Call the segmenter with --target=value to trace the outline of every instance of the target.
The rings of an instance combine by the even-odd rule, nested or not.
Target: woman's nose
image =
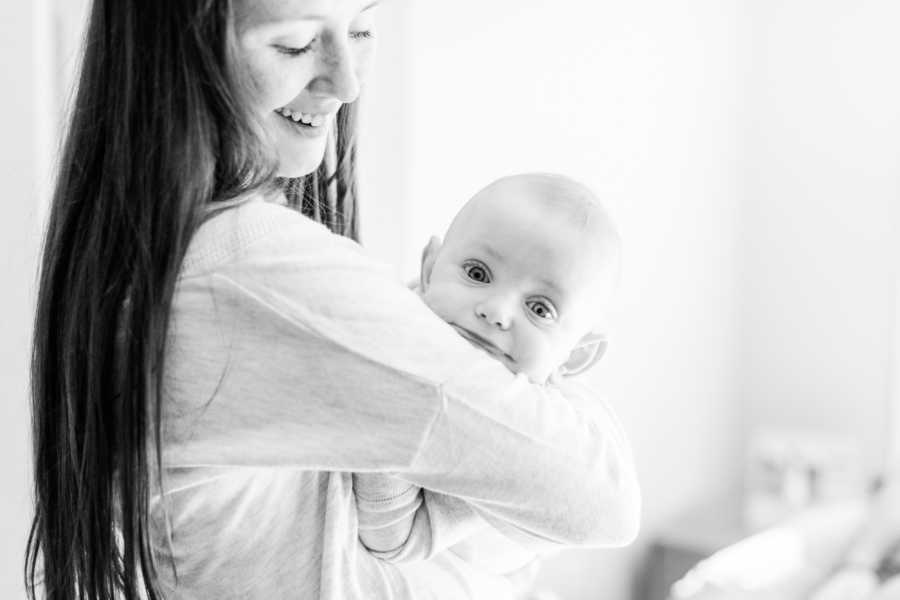
[[[360,83],[356,71],[356,62],[347,39],[342,39],[335,36],[325,42],[319,60],[319,75],[313,83],[313,92],[334,97],[344,103],[356,101],[360,91]]]
[[[477,317],[486,321],[490,326],[498,328],[502,330],[508,330],[511,324],[512,318],[512,308],[509,301],[501,297],[496,296],[481,302],[475,304],[475,312]]]

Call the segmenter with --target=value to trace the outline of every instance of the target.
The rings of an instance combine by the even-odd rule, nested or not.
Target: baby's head
[[[553,374],[575,374],[591,366],[605,350],[609,305],[619,276],[620,239],[612,220],[589,189],[567,177],[546,174],[525,174],[499,179],[476,194],[462,209],[452,223],[442,244],[431,243],[422,257],[422,296],[429,307],[470,341],[487,350],[514,372],[526,374],[533,381],[543,383]]]

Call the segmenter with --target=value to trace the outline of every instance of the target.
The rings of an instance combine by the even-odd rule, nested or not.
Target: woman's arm
[[[363,546],[375,557],[386,562],[398,564],[428,560],[443,550],[449,550],[464,560],[499,575],[510,573],[527,565],[537,557],[535,552],[527,550],[489,525],[465,502],[454,497],[430,492],[397,478],[379,473],[353,474],[353,485],[357,508],[359,539]]]
[[[481,565],[500,566],[490,572],[504,573],[512,570],[512,566],[522,566],[536,557],[560,550],[567,546],[550,540],[521,535],[519,531],[498,520],[491,526],[462,499],[425,490],[424,494],[407,482],[396,477],[376,473],[354,475],[354,487],[357,491],[361,541],[373,555],[382,560],[395,563],[423,560],[449,549],[465,560]],[[588,395],[584,388],[569,380],[560,383],[570,400],[579,403],[586,412],[600,413],[602,419],[614,424],[619,447],[628,448],[627,438],[611,408]],[[629,464],[624,469],[633,469],[628,458]]]
[[[164,460],[169,467],[217,464],[282,466],[329,471],[391,471],[411,483],[465,500],[486,520],[505,524],[528,537],[575,545],[623,543],[636,535],[639,511],[639,493],[628,449],[615,424],[602,414],[591,415],[558,391],[530,384],[470,345],[430,311],[383,266],[368,258],[354,242],[330,234],[326,229],[283,207],[251,202],[211,220],[196,234],[174,301],[167,358],[167,392]]]
[[[385,562],[401,564],[426,560],[447,549],[464,561],[492,574],[505,575],[520,571],[535,561],[539,556],[533,551],[527,550],[489,525],[461,500],[445,495],[438,495],[388,475],[377,473],[353,474],[353,485],[357,508],[359,539],[363,546],[375,557]],[[428,494],[428,501],[423,501],[424,494]],[[552,545],[554,551],[562,546]]]

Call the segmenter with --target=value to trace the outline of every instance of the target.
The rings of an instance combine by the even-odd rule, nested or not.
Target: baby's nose
[[[492,326],[504,330],[509,329],[513,312],[509,308],[508,303],[499,298],[495,298],[478,304],[475,307],[476,316],[486,321]]]

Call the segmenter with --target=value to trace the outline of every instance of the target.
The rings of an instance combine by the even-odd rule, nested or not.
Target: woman
[[[353,105],[373,51],[374,7],[367,0],[95,0],[91,16],[82,71],[56,190],[43,260],[33,363],[36,511],[28,553],[27,575],[32,593],[39,577],[49,598],[259,598],[498,597],[497,583],[435,547],[433,559],[414,565],[389,565],[367,554],[357,541],[351,471],[390,471],[428,490],[422,510],[440,541],[442,519],[475,514],[534,546],[621,543],[635,536],[639,498],[627,450],[608,419],[591,419],[559,395],[515,379],[497,362],[470,347],[349,239],[356,236]]]

